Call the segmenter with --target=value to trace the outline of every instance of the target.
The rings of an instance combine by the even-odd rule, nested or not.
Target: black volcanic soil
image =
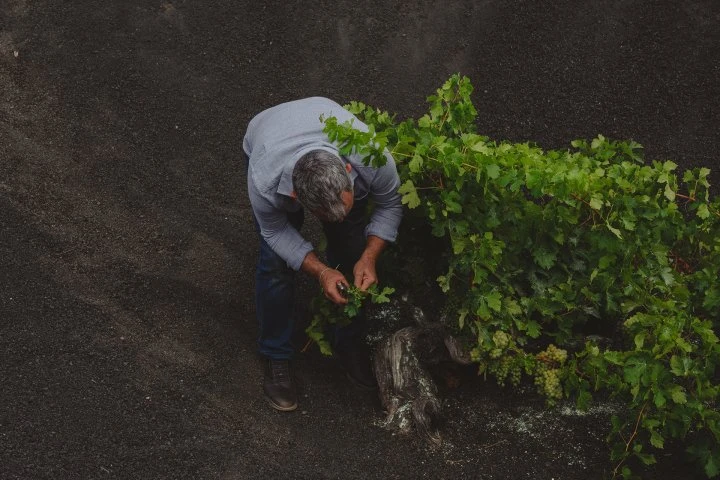
[[[612,470],[604,440],[613,406],[600,405],[584,415],[566,407],[547,414],[535,395],[512,393],[467,377],[459,388],[445,390],[445,444],[434,451],[415,438],[395,436],[376,425],[383,416],[375,395],[354,391],[333,361],[312,350],[297,360],[305,387],[300,410],[288,415],[271,411],[260,394],[261,369],[256,358],[253,294],[256,239],[239,155],[245,125],[256,112],[281,101],[322,94],[342,102],[360,100],[407,117],[422,113],[426,98],[455,71],[469,76],[475,85],[480,131],[497,139],[536,142],[545,147],[565,147],[572,139],[602,135],[642,142],[649,159],[672,159],[683,167],[709,166],[714,184],[720,184],[720,5],[716,0],[658,1],[381,1],[111,0],[3,0],[0,4],[0,410],[0,477],[7,479],[111,478],[263,478],[602,479]],[[695,477],[671,447],[646,478],[675,480]]]

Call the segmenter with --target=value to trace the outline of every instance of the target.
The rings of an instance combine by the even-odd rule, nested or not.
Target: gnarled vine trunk
[[[427,367],[446,361],[452,361],[462,364],[470,364],[469,356],[462,351],[457,340],[449,334],[440,322],[426,322],[423,312],[416,308],[413,317],[417,324],[402,328],[381,340],[376,347],[374,358],[374,368],[378,383],[380,400],[386,412],[386,416],[383,422],[383,427],[402,433],[408,433],[414,430],[426,438],[431,444],[438,445],[441,441],[441,436],[437,426],[441,413],[441,405],[436,384]]]

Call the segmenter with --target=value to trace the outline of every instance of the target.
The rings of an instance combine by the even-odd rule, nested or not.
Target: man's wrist
[[[375,263],[384,249],[386,245],[386,241],[374,235],[370,235],[367,239],[366,247],[361,256],[361,260],[367,261]]]
[[[319,283],[322,285],[323,281],[323,275],[327,273],[327,271],[332,269],[332,268],[328,266],[324,266],[320,271],[317,278],[318,278]]]

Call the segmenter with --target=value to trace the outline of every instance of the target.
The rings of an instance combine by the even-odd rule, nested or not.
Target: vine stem
[[[644,412],[647,406],[647,401],[642,407],[637,417],[635,425],[634,430],[630,437],[627,441],[625,451],[623,457],[615,467],[613,471],[612,479],[616,479],[618,470],[624,463],[627,458],[627,454],[633,442],[637,435],[640,422],[644,414]]]
[[[413,155],[405,153],[397,152],[394,150],[393,149],[390,153],[391,156],[397,156],[397,155],[406,157],[411,158],[415,155]]]
[[[676,197],[681,198],[688,201],[689,202],[693,201],[697,201],[697,199],[694,195],[690,195],[690,196],[678,193],[675,193]],[[719,217],[720,217],[720,212],[716,211],[713,209],[708,205],[707,206],[709,211],[713,214]]]
[[[696,200],[695,196],[689,196],[678,193],[675,193],[676,197],[684,199],[690,201],[696,201]]]
[[[459,96],[459,85],[458,85],[454,92],[455,94],[453,100],[450,102],[446,102],[448,106],[448,107],[442,120],[438,130],[441,131],[446,121],[449,116],[450,112],[449,106],[457,100]]]
[[[572,192],[571,197],[583,203],[590,208],[590,209],[592,217],[593,219],[596,214],[600,217],[601,220],[607,222],[606,218],[605,218],[590,205],[590,203],[578,195],[573,193]],[[584,223],[583,224],[587,223],[587,219]]]
[[[409,154],[405,153],[397,152],[394,150],[390,152],[391,157],[392,156],[402,156],[408,158],[413,158],[415,154]],[[423,156],[429,160],[438,161],[440,161],[435,157],[430,156],[428,155]]]
[[[593,210],[594,210],[588,201],[587,201],[578,195],[573,193],[571,196],[573,198],[580,201],[589,207]]]
[[[300,351],[300,353],[306,353],[313,341],[312,338],[309,338],[305,345]]]

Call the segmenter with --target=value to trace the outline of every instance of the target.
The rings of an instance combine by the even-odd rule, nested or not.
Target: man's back
[[[243,147],[252,164],[253,156],[259,153],[258,149],[291,155],[310,144],[318,143],[330,145],[326,136],[323,132],[324,125],[320,120],[321,115],[325,117],[336,117],[340,123],[354,119],[353,126],[364,131],[367,127],[337,103],[329,99],[321,97],[312,97],[277,105],[261,112],[250,121],[243,143]]]

